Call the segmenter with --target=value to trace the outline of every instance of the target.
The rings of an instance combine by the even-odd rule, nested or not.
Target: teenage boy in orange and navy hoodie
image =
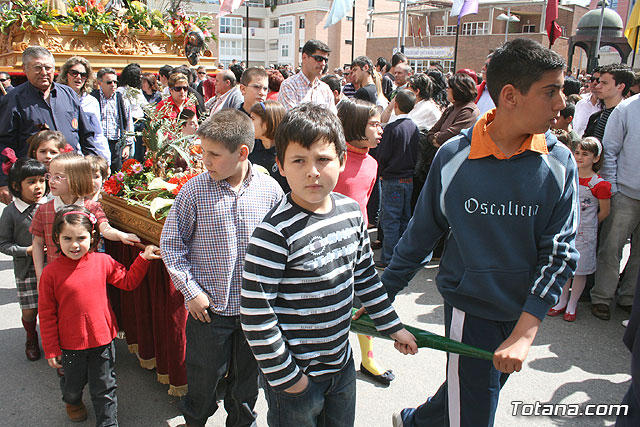
[[[446,335],[450,338],[494,352],[494,362],[448,354],[446,381],[433,397],[417,408],[407,408],[393,416],[394,427],[438,425],[466,426],[493,425],[500,390],[510,374],[521,369],[542,319],[557,300],[564,284],[574,271],[578,256],[574,243],[578,218],[576,166],[570,150],[556,139],[548,129],[565,105],[562,94],[564,60],[556,53],[531,40],[516,39],[495,50],[487,72],[487,86],[497,107],[480,118],[474,127],[451,139],[439,149],[409,225],[394,251],[390,264],[381,278],[392,299],[430,259],[430,254],[443,234],[447,239],[436,282],[444,301]]]

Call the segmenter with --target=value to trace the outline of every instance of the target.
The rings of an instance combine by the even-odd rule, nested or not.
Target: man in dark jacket
[[[99,154],[94,145],[95,130],[91,126],[82,108],[76,93],[69,87],[54,82],[55,61],[53,55],[46,48],[38,46],[30,46],[22,54],[23,69],[28,81],[20,85],[3,97],[0,103],[0,154],[8,147],[13,150],[18,158],[26,157],[28,149],[27,139],[38,132],[46,129],[60,131],[71,146],[77,151],[87,154]],[[0,202],[7,204],[12,200],[7,187],[6,175],[0,170]],[[0,161],[4,161],[4,154],[2,157]]]

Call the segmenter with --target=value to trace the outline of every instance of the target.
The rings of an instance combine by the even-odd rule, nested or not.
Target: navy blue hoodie
[[[578,256],[574,243],[578,221],[577,198],[577,169],[571,152],[548,131],[545,135],[548,155],[528,150],[504,160],[492,156],[470,159],[472,127],[446,142],[438,151],[408,227],[395,249],[391,261],[381,278],[392,299],[431,258],[431,254],[441,236],[448,234],[436,281],[437,287],[447,303],[471,315],[497,321],[514,321],[525,311],[542,320],[551,306],[556,303],[562,288],[575,269]]]

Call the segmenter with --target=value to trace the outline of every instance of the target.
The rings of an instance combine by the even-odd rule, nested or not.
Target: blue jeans
[[[609,305],[612,301],[617,292],[618,296],[617,303],[621,305],[632,305],[634,296],[636,282],[640,265],[640,201],[628,197],[618,192],[611,198],[611,214],[603,221],[600,237],[600,243],[597,255],[597,266],[595,276],[595,285],[591,291],[591,302]],[[626,265],[624,277],[620,281],[620,266],[623,248],[630,236],[631,240],[631,252]]]
[[[381,181],[382,192],[381,215],[381,225],[384,235],[380,260],[384,263],[389,263],[393,254],[393,249],[400,239],[406,228],[411,217],[411,200],[413,188],[413,184],[410,179],[406,180],[392,179],[385,179]]]
[[[315,382],[310,376],[307,388],[299,393],[293,394],[276,391],[265,382],[265,394],[268,404],[267,420],[269,427],[353,427],[355,420],[356,386],[355,377],[356,377],[353,359],[351,359],[343,369],[328,380]]]
[[[186,423],[191,426],[204,426],[208,418],[218,409],[216,392],[221,381],[226,385],[224,404],[227,415],[226,425],[230,427],[255,426],[256,414],[253,410],[258,396],[258,387],[257,383],[258,369],[255,359],[247,343],[240,325],[239,316],[219,316],[209,311],[211,323],[201,322],[189,316],[186,327],[186,355],[185,359],[188,385],[188,393],[183,399],[181,407]]]
[[[117,412],[116,381],[114,369],[115,359],[115,348],[113,341],[109,344],[84,350],[62,350],[62,365],[64,369],[64,375],[60,380],[63,401],[72,405],[78,405],[82,403],[82,396],[84,387],[88,381],[90,394],[96,417],[96,427],[117,426]]]

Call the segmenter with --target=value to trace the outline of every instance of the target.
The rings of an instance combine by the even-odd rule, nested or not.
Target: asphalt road
[[[630,354],[620,341],[625,329],[619,324],[625,317],[622,312],[616,310],[608,323],[597,319],[590,314],[588,303],[580,303],[576,323],[564,322],[561,317],[545,319],[522,371],[511,376],[502,391],[495,426],[606,426],[614,424],[615,416],[512,416],[515,400],[532,406],[535,402],[562,404],[618,404],[627,390],[630,380]],[[44,360],[29,363],[24,354],[24,339],[10,258],[0,254],[0,352],[2,356],[0,396],[0,425],[8,427],[94,425],[93,411],[89,408],[89,419],[80,425],[68,421],[60,394],[56,374]],[[360,427],[390,426],[392,413],[404,407],[419,405],[439,387],[445,377],[445,353],[422,348],[417,356],[404,356],[394,350],[391,342],[376,340],[375,351],[378,361],[395,372],[396,380],[388,387],[381,387],[358,374],[356,425]],[[178,409],[178,399],[167,394],[167,386],[157,383],[155,372],[140,368],[136,357],[128,352],[124,340],[117,340],[117,361],[116,368],[118,383],[119,419],[120,426],[175,426],[183,422]],[[395,306],[403,322],[440,334],[444,334],[442,301],[433,283],[438,265],[430,265],[417,275],[408,288],[397,297]],[[266,426],[266,403],[261,392],[256,408],[259,426]],[[207,426],[224,426],[225,410],[221,408],[208,422]],[[352,336],[356,365],[359,366],[360,357],[356,337]],[[88,390],[83,398],[90,408]]]

